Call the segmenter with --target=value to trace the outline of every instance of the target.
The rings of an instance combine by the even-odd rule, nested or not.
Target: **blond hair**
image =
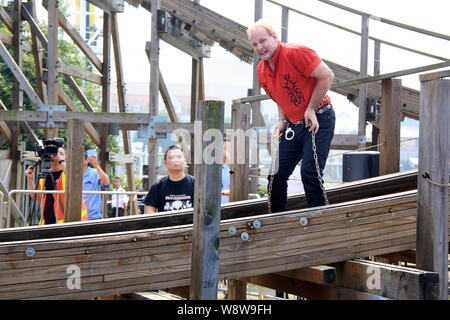
[[[247,31],[248,39],[251,40],[251,36],[253,32],[255,29],[260,27],[265,29],[268,33],[270,35],[274,35],[278,37],[277,33],[271,24],[270,24],[266,22],[262,19],[261,19],[257,21],[256,21],[254,25],[248,28]]]

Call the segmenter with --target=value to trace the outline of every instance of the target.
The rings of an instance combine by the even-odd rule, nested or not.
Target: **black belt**
[[[331,109],[332,108],[332,104],[330,103],[327,104],[321,107],[317,110],[316,109],[316,114],[321,114]],[[301,125],[305,124],[305,122],[304,120],[300,120],[294,123],[288,122],[294,125]]]

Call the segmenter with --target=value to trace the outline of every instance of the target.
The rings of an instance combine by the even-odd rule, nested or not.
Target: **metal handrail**
[[[11,203],[12,203],[11,199],[14,194],[64,194],[66,190],[25,190],[15,189],[17,190],[12,190],[8,192],[7,205],[7,225],[8,227],[10,222],[11,216]],[[125,195],[129,196],[146,195],[149,191],[124,191],[126,192],[120,191],[88,191],[82,190],[82,194],[99,194],[103,196],[114,195]],[[1,212],[0,218],[3,218],[2,208],[0,206],[0,214]],[[118,213],[118,208],[116,211],[116,218]],[[0,191],[0,196],[4,197],[3,195]]]

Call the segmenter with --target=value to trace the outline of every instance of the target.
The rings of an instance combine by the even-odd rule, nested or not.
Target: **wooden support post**
[[[110,112],[110,82],[111,60],[111,15],[105,12],[103,14],[103,52],[102,75],[102,112]],[[108,124],[103,124],[101,128],[100,145],[100,149],[99,158],[101,167],[105,173],[109,172],[108,152],[109,138],[109,129]],[[107,197],[102,197],[102,216],[105,216],[107,211]]]
[[[401,79],[386,79],[382,81],[381,113],[380,124],[380,143],[384,143],[380,147],[380,175],[382,175],[399,172],[400,166],[400,139],[401,113],[400,109],[401,105],[401,89],[402,83]]]
[[[47,66],[48,71],[47,86],[47,97],[49,105],[56,105],[58,100],[58,94],[57,77],[58,73],[57,69],[58,53],[58,0],[48,0],[48,27]],[[52,138],[56,137],[57,133],[57,128],[46,128],[46,138]]]
[[[259,61],[259,57],[254,54],[253,59],[253,73],[252,88],[249,93],[249,95],[260,95],[261,89],[257,72],[257,68]],[[256,101],[251,103],[252,109],[252,121],[251,119],[252,126],[264,126],[264,121],[263,117],[261,113],[261,101]],[[263,17],[263,0],[255,0],[254,21],[257,21]],[[250,183],[249,189],[251,193],[256,193],[258,185],[258,178],[252,176]],[[259,149],[257,144],[256,152],[258,153],[254,157],[259,164]],[[258,166],[256,165],[251,168],[257,168]],[[255,174],[259,171],[254,171]]]
[[[44,104],[48,104],[47,97],[47,89],[45,84],[42,78],[43,70],[43,65],[42,54],[40,50],[40,42],[38,39],[38,35],[35,29],[31,27],[32,48],[35,65],[36,87],[39,95]],[[32,0],[32,10],[30,13],[31,17],[36,21],[37,20],[36,11],[36,2]],[[26,7],[22,7],[24,11],[26,11]]]
[[[350,260],[332,265],[336,268],[336,281],[335,285],[393,299],[402,300],[420,300],[433,298],[434,292],[438,285],[438,274],[434,272],[430,272],[416,269],[375,262],[364,260]]]
[[[80,221],[81,215],[82,191],[83,168],[84,156],[83,144],[84,142],[84,120],[80,119],[69,119],[67,126],[68,130],[67,145],[66,153],[67,151],[66,183],[64,197],[64,204],[65,222]]]
[[[158,113],[158,100],[159,78],[159,37],[157,29],[157,12],[160,8],[160,0],[151,0],[151,39],[150,62],[150,76],[149,109],[149,117],[156,116]],[[157,174],[157,138],[148,138],[148,172],[149,186],[156,180]]]
[[[20,160],[19,142],[21,134],[20,123],[17,122],[12,125],[11,157],[12,161],[11,172],[16,173],[10,175],[9,189],[15,189],[20,188],[20,179],[23,169]],[[21,10],[22,0],[14,1],[13,28],[13,58],[19,69],[21,69],[23,64],[22,55],[22,41],[21,24],[22,26]],[[23,92],[21,89],[20,81],[15,76],[13,79],[13,93],[12,110],[23,110]]]
[[[198,86],[199,68],[199,64],[198,60],[193,58],[192,61],[191,84],[191,99],[190,120],[192,124],[195,121],[197,105],[199,100],[198,95]],[[192,175],[194,174],[194,149],[193,145],[194,137],[192,133],[190,141],[191,143],[189,153],[189,157],[187,158],[189,166],[188,169],[188,173]]]
[[[421,77],[420,111],[419,144],[418,201],[417,230],[417,268],[439,273],[440,279],[439,299],[448,300],[448,185],[449,181],[450,123],[450,80],[441,79],[425,80]],[[434,185],[431,181],[442,185]]]
[[[249,188],[249,138],[247,134],[248,129],[250,129],[250,105],[246,104],[232,104],[232,129],[233,134],[231,137],[231,151],[230,168],[235,172],[231,175],[230,194],[230,202],[244,200],[248,200]],[[245,300],[247,296],[247,286],[246,281],[230,279],[228,282],[228,299],[235,300]]]
[[[126,104],[127,106],[126,97],[126,92],[123,74],[121,51],[119,33],[118,23],[117,18],[117,13],[112,13],[111,20],[112,18],[112,38],[114,50],[114,57],[116,73],[117,83],[117,87],[119,106],[119,112],[126,112]],[[135,177],[132,163],[126,163],[126,169],[128,186],[128,190],[132,191],[136,191]],[[125,154],[132,154],[131,140],[127,130],[122,130],[122,134],[124,149]],[[130,202],[131,209],[130,211],[130,215],[137,214],[138,210],[137,197],[131,197]]]
[[[221,182],[223,143],[224,117],[224,101],[201,101],[198,107],[197,118],[202,124],[202,144],[194,147],[203,155],[201,163],[195,165],[195,190],[194,209],[192,242],[191,285],[190,298],[194,300],[210,300],[217,299],[217,293],[219,277],[219,258],[220,222]],[[212,150],[208,139],[214,138],[214,146]],[[213,136],[206,137],[203,133],[211,133]],[[222,133],[215,135],[213,131]]]
[[[366,104],[367,88],[367,84],[361,84],[359,87],[358,103],[359,111],[358,134],[358,148],[365,147],[366,143]],[[361,41],[360,64],[360,77],[366,77],[367,75],[368,54],[369,24],[369,16],[365,14],[362,14],[361,27]]]

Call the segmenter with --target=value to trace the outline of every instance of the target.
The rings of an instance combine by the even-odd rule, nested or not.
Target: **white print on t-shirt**
[[[168,195],[170,196],[165,196],[165,198],[164,211],[181,210],[181,209],[192,208],[191,196],[185,195]]]

